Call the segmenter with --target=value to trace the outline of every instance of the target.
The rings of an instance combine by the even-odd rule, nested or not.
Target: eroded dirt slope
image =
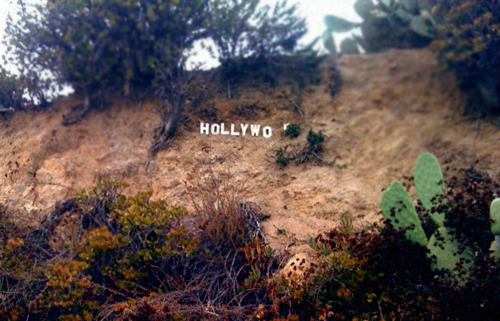
[[[185,182],[192,182],[203,177],[207,170],[230,173],[227,183],[237,185],[243,182],[247,187],[243,197],[259,204],[264,212],[272,216],[264,225],[268,241],[276,248],[289,247],[294,253],[306,249],[304,239],[337,226],[342,215],[350,215],[358,226],[378,219],[378,203],[381,189],[394,180],[411,174],[415,158],[423,151],[432,151],[440,160],[461,167],[480,159],[479,168],[495,176],[500,174],[500,129],[483,122],[476,137],[475,124],[460,117],[463,98],[454,88],[452,79],[444,80],[434,76],[436,63],[431,53],[424,50],[392,51],[374,55],[340,57],[339,63],[343,76],[343,85],[339,93],[332,99],[325,85],[308,88],[302,105],[306,117],[300,118],[276,93],[266,94],[256,91],[244,92],[239,99],[217,99],[216,106],[227,113],[223,118],[236,124],[247,123],[270,125],[274,130],[273,138],[216,136],[199,135],[195,123],[184,129],[168,150],[161,152],[145,166],[153,129],[161,123],[152,103],[138,105],[116,100],[107,111],[92,111],[81,123],[67,127],[61,125],[62,112],[80,102],[73,97],[61,99],[52,110],[28,114],[20,113],[0,125],[0,203],[20,210],[18,223],[35,225],[52,210],[55,202],[72,196],[77,189],[91,186],[97,174],[109,174],[131,184],[125,192],[131,194],[137,191],[153,189],[155,198],[166,198],[172,203],[189,206]],[[323,131],[327,138],[324,158],[330,165],[307,164],[299,166],[291,165],[282,170],[270,157],[274,150],[292,141],[278,135],[283,123],[302,121],[304,132],[310,128]],[[253,103],[259,106],[259,113],[246,116],[231,114],[230,110],[236,106],[247,106]],[[305,132],[299,139],[305,141]]]

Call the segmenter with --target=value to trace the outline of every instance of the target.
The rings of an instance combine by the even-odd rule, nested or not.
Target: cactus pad
[[[493,200],[490,206],[491,231],[495,236],[495,238],[491,245],[490,249],[492,253],[492,257],[496,260],[500,260],[500,198],[496,198],[498,199]]]
[[[425,18],[422,16],[413,16],[411,19],[410,28],[416,33],[424,37],[431,38],[429,39],[433,39],[436,37],[437,33],[437,29],[436,29],[434,21],[429,17],[430,18]]]
[[[497,199],[493,200],[490,206],[490,208],[491,230],[494,235],[500,235],[500,198],[495,198]]]
[[[444,220],[444,213],[436,213],[431,210],[435,206],[438,199],[445,192],[443,175],[438,161],[434,155],[430,153],[422,153],[418,158],[414,170],[414,175],[415,187],[420,201],[429,214],[433,221],[439,226],[443,226]]]
[[[324,19],[325,24],[327,27],[328,31],[333,32],[346,32],[360,26],[360,23],[357,23],[349,21],[340,17],[330,15],[326,15]]]
[[[324,46],[329,52],[331,54],[335,54],[337,51],[335,42],[333,37],[331,33],[328,30],[323,33],[322,38]]]
[[[399,181],[394,181],[387,190],[382,193],[380,204],[382,213],[386,219],[390,221],[391,224],[395,229],[406,228],[406,237],[410,240],[423,246],[426,246],[428,241],[415,208],[410,197]]]
[[[432,260],[431,267],[435,272],[442,271],[447,272],[447,277],[450,277],[457,281],[459,285],[464,285],[470,274],[470,269],[474,263],[474,257],[472,249],[468,247],[461,246],[458,241],[452,233],[452,230],[443,226],[438,229],[431,237],[428,244],[429,254]]]
[[[491,257],[497,261],[499,261],[500,259],[500,235],[495,235],[495,237],[491,244],[490,251],[492,252]]]

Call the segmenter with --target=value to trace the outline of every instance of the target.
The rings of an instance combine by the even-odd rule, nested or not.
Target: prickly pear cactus
[[[491,223],[491,230],[494,235],[500,235],[500,198],[495,198],[497,199],[493,200],[490,206],[490,218],[492,222]]]
[[[333,32],[346,32],[360,26],[360,23],[358,23],[352,22],[340,17],[330,15],[326,15],[324,19],[325,24],[327,27],[328,31]]]
[[[437,35],[437,30],[435,22],[432,17],[427,11],[423,11],[420,15],[414,16],[411,18],[410,27],[414,32],[422,36],[430,39],[434,39]]]
[[[343,54],[360,54],[360,52],[357,44],[355,40],[351,38],[346,38],[341,42],[340,47],[340,52]]]
[[[455,235],[455,230],[444,226],[444,213],[437,213],[432,211],[440,197],[445,191],[442,172],[438,160],[430,153],[423,153],[418,157],[414,170],[414,177],[415,185],[419,199],[426,211],[437,225],[437,229],[428,241],[415,208],[409,195],[399,181],[394,181],[387,190],[383,192],[380,204],[383,216],[397,229],[407,227],[406,237],[414,242],[427,247],[429,251],[428,255],[431,260],[431,267],[439,277],[455,282],[460,286],[465,284],[470,274],[470,270],[476,262],[473,251],[470,247],[460,244]],[[490,214],[492,222],[492,231],[495,236],[495,240],[491,246],[494,257],[500,261],[500,198],[492,201]]]
[[[452,230],[442,226],[432,235],[427,246],[429,250],[429,256],[432,260],[431,267],[435,272],[445,272],[445,278],[451,278],[459,283],[457,285],[464,285],[470,274],[470,269],[474,263],[474,256],[471,248],[462,246],[455,237]]]
[[[417,48],[427,46],[437,35],[437,31],[436,24],[430,12],[432,8],[427,1],[419,0],[379,0],[376,2],[373,0],[357,0],[354,4],[354,9],[363,19],[363,23],[355,23],[336,16],[325,16],[325,23],[327,27],[327,32],[346,32],[361,26],[361,32],[364,37],[359,38],[353,35],[353,37],[364,50],[368,52],[379,52],[386,49],[393,48]]]
[[[380,4],[389,9],[390,8],[394,5],[394,0],[379,0]]]
[[[495,237],[494,241],[492,242],[490,250],[492,251],[492,257],[496,260],[500,260],[500,198],[497,198],[491,203],[490,208],[491,230]]]
[[[387,190],[382,193],[380,205],[383,216],[389,221],[395,229],[406,228],[406,237],[410,240],[423,246],[427,245],[428,241],[415,208],[410,197],[400,182],[394,181]]]
[[[374,12],[377,8],[373,1],[371,0],[357,0],[354,4],[354,9],[358,15],[364,19],[368,19],[371,17],[373,10]]]
[[[419,5],[418,0],[402,0],[401,3],[403,7],[406,11],[410,13],[414,13],[418,12],[419,8]]]
[[[330,31],[327,30],[323,33],[322,38],[324,46],[329,52],[332,55],[334,55],[337,51],[335,42],[333,37]]]
[[[445,217],[444,213],[438,213],[432,210],[439,200],[440,196],[444,194],[445,190],[443,176],[439,162],[433,154],[427,152],[419,155],[414,168],[414,180],[418,198],[434,222],[439,226],[443,226]]]

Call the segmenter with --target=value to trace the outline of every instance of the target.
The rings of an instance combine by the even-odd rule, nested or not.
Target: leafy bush
[[[469,103],[468,110],[478,110],[483,114],[499,113],[500,109],[500,81],[497,73],[500,68],[500,54],[498,50],[500,43],[500,33],[499,29],[500,19],[500,2],[488,0],[474,1],[458,1],[448,0],[441,2],[437,11],[442,17],[442,23],[439,27],[439,35],[432,48],[437,52],[439,60],[443,69],[451,71],[456,74],[460,86],[469,96]]]
[[[322,147],[319,145],[324,142],[324,137],[321,131],[319,131],[316,135],[311,129],[308,133],[307,138],[307,142],[312,145],[316,147],[314,148],[319,151],[322,151]]]
[[[496,182],[486,175],[478,173],[472,166],[464,169],[460,169],[456,174],[452,176],[447,185],[447,191],[444,204],[440,209],[444,212],[454,214],[448,216],[446,220],[447,226],[455,229],[460,232],[458,237],[467,241],[480,258],[489,256],[489,251],[493,238],[490,206],[495,199],[500,195],[500,184]],[[461,189],[465,189],[467,193],[461,192]]]
[[[197,40],[210,37],[214,39],[222,61],[252,57],[271,57],[293,51],[298,41],[306,32],[305,19],[296,17],[297,5],[288,6],[287,1],[278,2],[272,9],[268,6],[259,7],[259,1],[207,1],[203,0],[189,1],[154,0],[140,1],[97,1],[69,0],[64,2],[50,1],[43,5],[36,5],[34,10],[27,10],[23,7],[19,25],[10,20],[7,29],[12,50],[24,70],[42,69],[52,71],[59,82],[71,84],[77,92],[89,95],[95,94],[99,88],[122,89],[127,93],[135,87],[147,88],[158,75],[159,68],[168,70],[174,81],[182,72],[185,61],[185,51]]]

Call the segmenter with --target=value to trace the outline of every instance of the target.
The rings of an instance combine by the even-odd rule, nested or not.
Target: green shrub
[[[289,124],[286,128],[282,133],[282,135],[287,136],[292,139],[297,137],[300,135],[301,131],[300,125],[298,124]]]
[[[442,22],[439,27],[439,36],[433,45],[443,69],[454,72],[457,77],[461,89],[469,95],[469,105],[467,110],[477,110],[484,114],[498,113],[500,109],[500,81],[497,73],[500,68],[500,54],[498,50],[500,43],[500,2],[491,0],[469,1],[458,1],[448,0],[440,3],[439,11],[442,17]]]
[[[260,0],[244,1],[240,0],[222,1],[210,1],[208,34],[215,42],[221,67],[218,73],[223,88],[250,83],[253,87],[262,88],[266,86],[293,85],[301,89],[310,83],[318,83],[321,78],[318,67],[322,59],[316,55],[311,46],[297,51],[297,43],[307,32],[305,18],[298,16],[298,4],[289,5],[287,0],[276,1],[273,6],[260,4]],[[231,97],[228,89],[228,97]]]
[[[311,129],[308,133],[307,138],[307,142],[312,145],[317,146],[316,149],[321,150],[322,152],[322,147],[319,146],[319,145],[324,142],[324,137],[321,131],[320,131],[316,134]]]

